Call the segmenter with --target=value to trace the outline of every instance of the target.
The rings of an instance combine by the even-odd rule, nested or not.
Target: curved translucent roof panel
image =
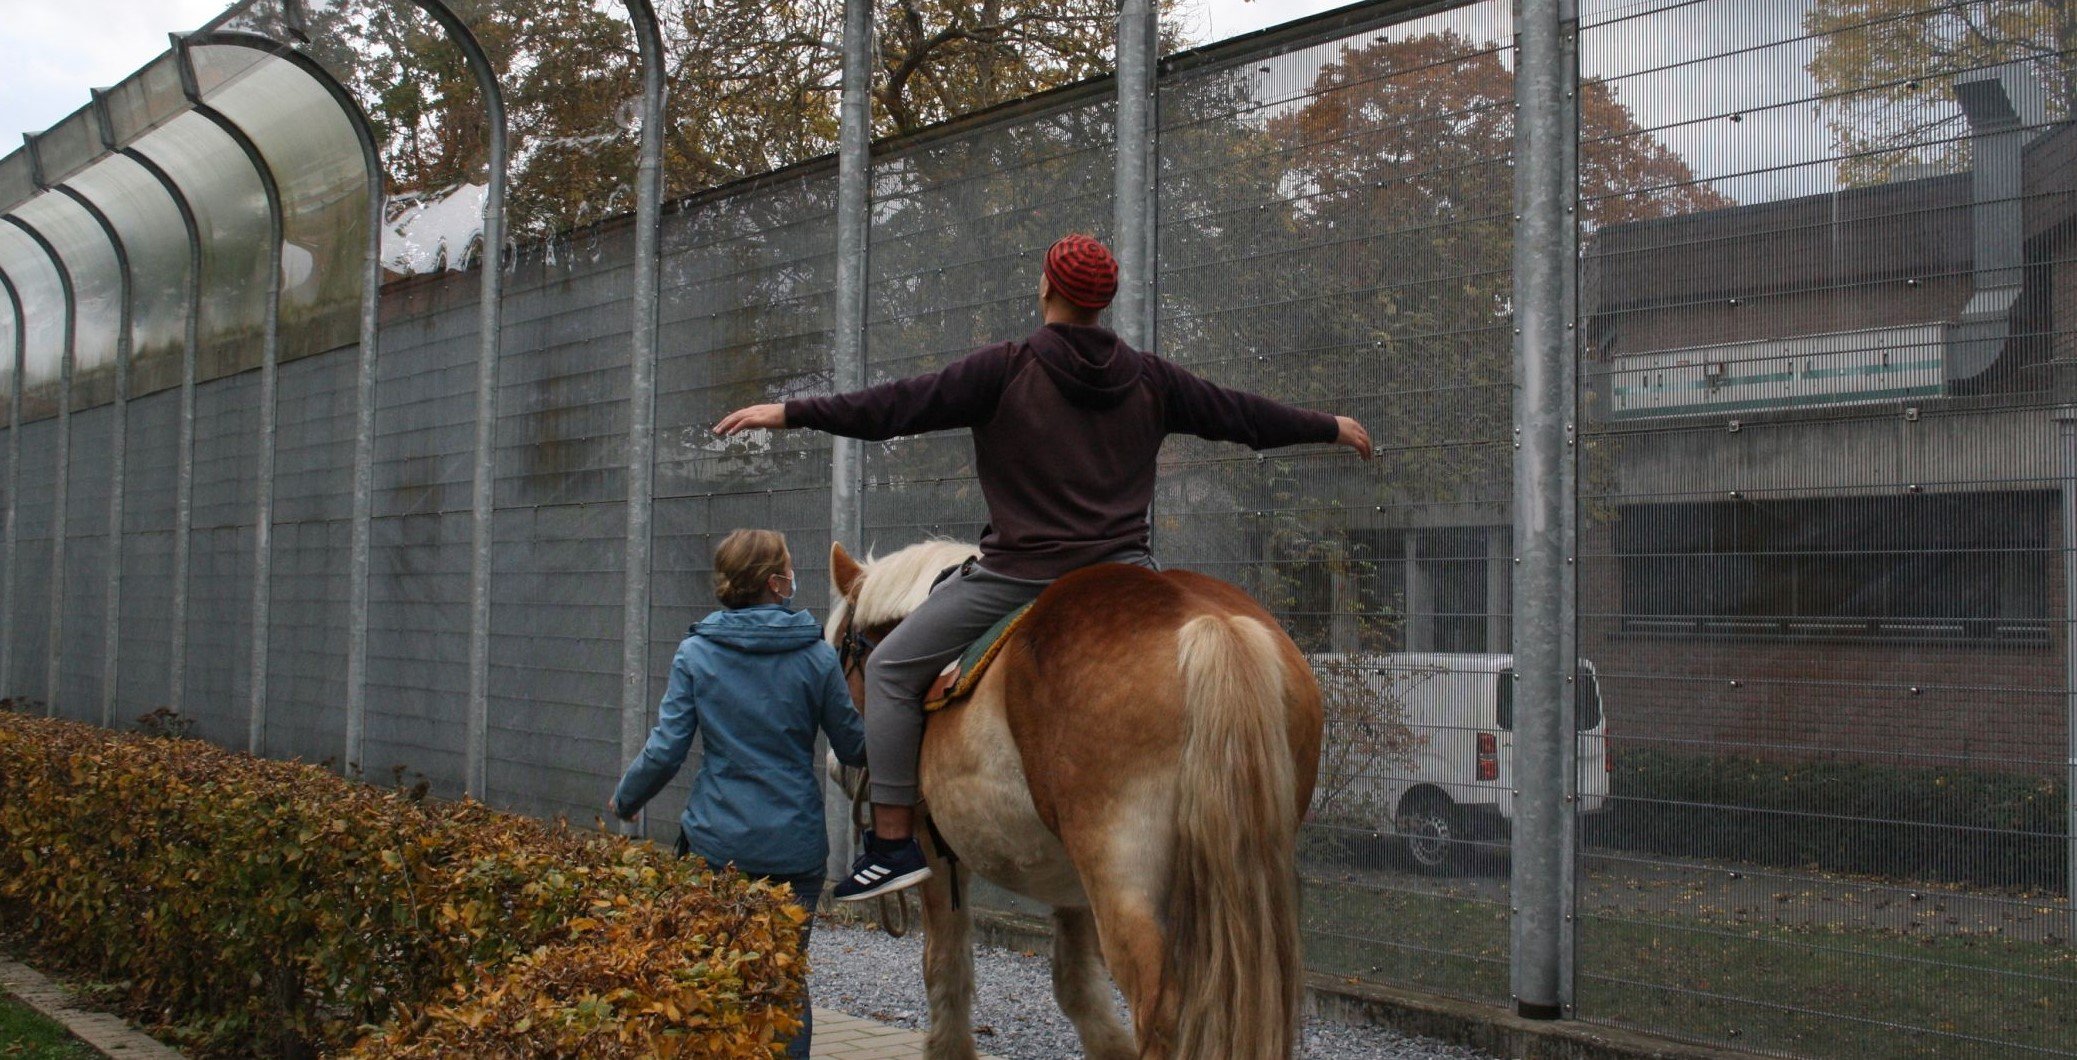
[[[635,34],[622,0],[539,0],[524,7],[494,0],[446,0],[480,40],[497,71],[504,91],[510,129],[511,176],[508,197],[508,231],[519,243],[549,237],[634,209],[642,77]]]
[[[367,177],[362,153],[350,119],[324,87],[292,63],[244,46],[199,44],[190,49],[204,99],[240,127],[259,147],[275,177],[285,207],[280,357],[285,360],[351,344],[357,340],[362,265],[367,244]]]
[[[123,295],[118,260],[106,234],[83,206],[58,192],[47,192],[10,212],[31,225],[56,247],[71,277],[77,308],[74,345],[73,409],[78,409],[114,400],[114,372]]]
[[[43,249],[12,224],[0,223],[0,270],[10,277],[22,302],[25,316],[23,403],[25,421],[53,416],[57,409],[64,340],[64,293],[57,271]]]
[[[383,267],[391,275],[409,275],[467,266],[480,233],[487,155],[485,107],[462,53],[440,26],[408,0],[304,0],[309,40],[298,48],[333,75],[369,115],[382,115],[377,132],[386,185]]]
[[[185,226],[170,195],[143,166],[124,155],[111,155],[64,182],[86,197],[107,215],[121,234],[132,268],[132,351],[131,394],[137,395],[178,386],[188,311],[187,286],[190,257]]]
[[[268,213],[264,189],[256,172],[231,136],[199,114],[181,114],[137,142],[134,148],[167,171],[188,197],[202,236],[201,312],[197,358],[197,380],[208,380],[260,365],[266,294]]]
[[[15,313],[13,302],[4,286],[0,286],[0,421],[9,415],[10,398],[14,387],[14,372],[16,348],[21,337],[18,331],[19,321]]]

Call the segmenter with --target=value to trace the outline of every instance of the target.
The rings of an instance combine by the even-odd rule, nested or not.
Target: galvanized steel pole
[[[1576,16],[1571,0],[1517,0],[1514,301],[1515,417],[1514,433],[1515,691],[1512,897],[1512,991],[1520,1016],[1552,1020],[1571,1015],[1572,907],[1570,900],[1576,778],[1576,685],[1575,606],[1569,572],[1574,563],[1573,497],[1575,332],[1572,270],[1577,260],[1574,71]]]
[[[643,746],[648,726],[648,654],[652,542],[655,373],[658,354],[660,257],[659,248],[666,81],[661,30],[649,0],[626,0],[643,69],[642,135],[637,176],[634,264],[635,278],[629,389],[626,544],[624,565],[623,648],[620,742],[622,762],[631,762]]]
[[[0,272],[0,290],[4,290],[12,309],[14,324],[6,462],[6,488],[4,526],[4,568],[0,568],[0,694],[11,695],[15,599],[15,578],[19,476],[19,436],[22,423],[22,395],[25,366],[26,325],[23,305],[13,281],[5,272]]]
[[[379,151],[369,120],[357,101],[320,62],[279,40],[240,31],[219,31],[189,36],[189,43],[248,47],[294,65],[326,91],[352,127],[361,154],[368,196],[364,221],[367,231],[362,263],[362,288],[356,370],[354,455],[350,520],[348,621],[345,666],[345,736],[341,771],[351,776],[358,769],[364,744],[368,629],[375,373],[379,354],[379,302],[382,277],[381,240],[384,223],[384,180]],[[300,7],[290,4],[291,33],[302,32]]]
[[[1156,15],[1151,0],[1123,0],[1117,26],[1114,197],[1113,248],[1119,263],[1119,289],[1112,308],[1113,328],[1129,344],[1143,349],[1152,347],[1153,268],[1151,207],[1153,119],[1152,110]]]
[[[485,103],[488,130],[487,189],[483,213],[478,361],[476,383],[470,589],[470,622],[465,760],[467,793],[481,799],[487,788],[490,593],[497,364],[501,323],[501,283],[508,154],[507,117],[495,70],[476,37],[443,0],[413,0],[442,26],[463,54]]]
[[[120,300],[115,368],[115,393],[112,408],[107,544],[107,554],[104,558],[104,615],[101,698],[98,722],[105,728],[112,725],[120,655],[120,617],[123,526],[126,470],[126,408],[132,350],[133,276],[125,242],[107,215],[90,199],[70,186],[60,184],[55,190],[76,202],[91,215],[109,241],[118,265]]]
[[[58,275],[64,300],[59,403],[57,413],[57,435],[50,558],[47,574],[49,581],[48,637],[44,694],[46,714],[54,714],[60,683],[60,663],[62,651],[63,600],[69,469],[69,422],[75,351],[77,311],[74,281],[59,251],[38,229],[10,213],[4,217],[31,238],[48,256]]]
[[[842,48],[843,58],[837,195],[835,285],[832,360],[832,389],[840,393],[862,388],[866,379],[866,330],[870,243],[871,125],[871,82],[874,26],[872,0],[845,0]],[[838,437],[832,439],[831,506],[830,540],[856,550],[864,550],[863,487],[864,472],[863,447],[857,440]],[[826,830],[829,836],[828,877],[839,878],[848,870],[851,841],[848,805],[837,785],[825,785]],[[830,604],[832,610],[841,602],[832,578]]]
[[[2055,414],[2059,436],[2059,466],[2061,482],[2060,541],[2062,551],[2066,741],[2065,799],[2066,803],[2066,914],[2069,923],[2064,938],[2077,938],[2077,405],[2062,405]]]
[[[271,550],[276,434],[278,411],[276,406],[283,243],[285,236],[285,216],[278,179],[258,146],[238,123],[208,104],[202,97],[190,54],[191,39],[177,34],[174,39],[183,85],[194,112],[214,124],[233,140],[252,167],[262,186],[268,213],[267,277],[263,308],[259,406],[260,420],[256,447],[255,492],[253,526],[253,583],[251,587],[248,675],[248,752],[261,756],[265,749],[271,595]]]
[[[384,176],[378,148],[370,122],[356,100],[332,75],[308,55],[285,49],[275,53],[296,64],[328,91],[352,125],[361,154],[367,183],[367,241],[363,251],[362,295],[356,368],[354,456],[350,518],[348,623],[345,668],[346,725],[342,773],[354,775],[362,763],[365,732],[372,508],[372,477],[376,370],[379,362],[379,312],[382,277],[381,250],[385,199]]]
[[[191,549],[195,392],[199,338],[200,291],[203,260],[198,220],[183,189],[164,168],[132,146],[121,151],[155,178],[174,203],[183,225],[190,252],[184,296],[186,315],[184,326],[176,446],[175,511],[170,612],[167,707],[176,713],[183,710],[189,597],[188,589]]]

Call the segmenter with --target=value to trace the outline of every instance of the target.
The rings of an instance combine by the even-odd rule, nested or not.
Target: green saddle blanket
[[[1006,615],[967,648],[954,666],[950,667],[935,679],[925,699],[925,711],[934,711],[970,694],[1011,634],[1031,609],[1032,604],[1027,604]]]

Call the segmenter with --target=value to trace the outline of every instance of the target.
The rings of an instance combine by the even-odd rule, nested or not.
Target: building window
[[[1495,530],[1485,527],[1454,527],[1411,530],[1351,529],[1310,537],[1287,534],[1256,569],[1249,590],[1279,615],[1296,642],[1306,651],[1396,651],[1483,652],[1492,650],[1489,631],[1497,616],[1487,613],[1494,602],[1489,579],[1510,576],[1503,559],[1489,553]]]
[[[1614,546],[1621,573],[1620,627],[1626,632],[1725,637],[1961,640],[2047,644],[2056,494],[2036,491],[1638,505],[1621,508],[1614,530]]]

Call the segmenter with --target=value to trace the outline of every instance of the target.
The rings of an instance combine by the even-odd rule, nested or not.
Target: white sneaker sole
[[[931,869],[925,867],[906,874],[892,877],[880,882],[872,888],[850,896],[837,896],[835,900],[841,902],[856,902],[870,899],[907,888],[930,878],[933,874]]]

